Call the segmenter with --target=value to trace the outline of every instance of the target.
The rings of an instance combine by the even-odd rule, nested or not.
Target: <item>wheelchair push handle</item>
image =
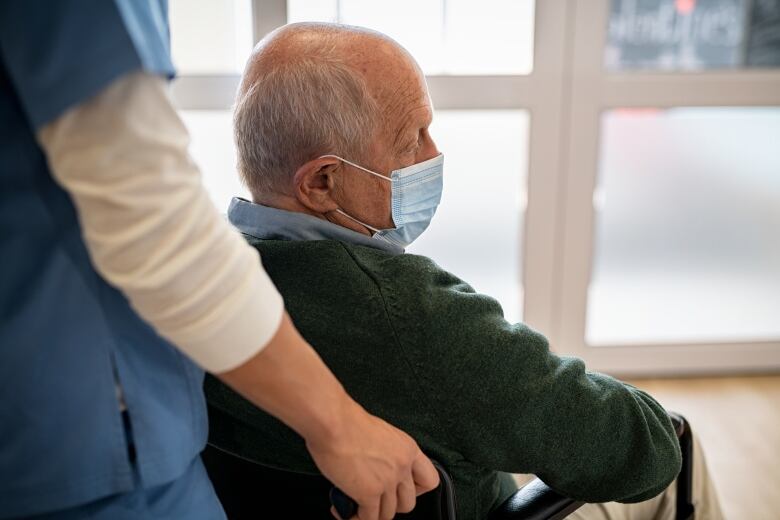
[[[347,520],[355,516],[358,510],[358,506],[356,502],[337,487],[333,487],[329,492],[331,502],[338,514],[343,520]]]
[[[430,459],[440,478],[440,483],[437,488],[425,494],[418,497],[418,505],[420,497],[428,497],[428,504],[435,504],[437,511],[436,519],[442,519],[455,520],[456,516],[455,506],[454,485],[451,477],[441,464],[436,459]],[[340,517],[345,520],[352,518],[357,514],[358,506],[356,502],[341,490],[334,486],[329,493],[331,503]]]

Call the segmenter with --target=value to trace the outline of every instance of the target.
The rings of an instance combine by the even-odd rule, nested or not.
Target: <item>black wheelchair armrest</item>
[[[585,503],[564,496],[558,493],[537,478],[524,486],[511,496],[491,513],[489,520],[561,520],[583,505]]]
[[[668,411],[669,416],[674,427],[679,440],[682,454],[682,466],[677,481],[676,512],[675,520],[691,520],[695,518],[695,508],[693,502],[692,492],[693,486],[693,440],[690,426],[686,419],[681,415],[674,412]]]

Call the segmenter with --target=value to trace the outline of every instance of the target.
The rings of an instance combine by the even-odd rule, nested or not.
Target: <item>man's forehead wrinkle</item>
[[[416,74],[413,65],[397,45],[382,41],[372,41],[351,56],[351,60],[357,73],[362,74],[366,82],[370,94],[378,106],[380,128],[389,140],[396,137],[399,121],[404,118],[404,114],[419,96],[419,79],[415,78]]]
[[[419,129],[430,125],[431,113],[427,104],[413,105],[405,114],[397,126],[394,138],[394,147],[399,148],[407,144],[406,140],[416,136]],[[425,109],[426,115],[424,118],[416,116],[416,114]],[[414,135],[411,134],[410,130],[414,130]]]
[[[386,101],[382,109],[388,129],[394,139],[394,145],[400,146],[414,118],[414,113],[427,105],[424,100],[424,91],[421,90],[419,79],[407,77],[397,82],[395,89],[388,94]]]
[[[383,108],[383,110],[389,118],[400,115],[402,113],[404,106],[408,101],[410,96],[407,95],[410,90],[404,83],[399,83],[393,91],[386,95],[386,99]]]

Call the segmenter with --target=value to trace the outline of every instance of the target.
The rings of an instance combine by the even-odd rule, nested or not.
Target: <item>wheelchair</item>
[[[355,512],[355,504],[322,476],[296,473],[261,465],[225,452],[209,444],[202,454],[204,464],[229,520],[256,520],[260,518],[281,518],[323,520],[333,520],[329,507],[334,504],[345,519]],[[487,520],[561,520],[585,503],[561,495],[537,478],[522,487],[491,512]],[[440,485],[434,490],[418,497],[415,510],[406,514],[398,514],[395,518],[399,520],[455,520],[455,495],[452,480],[444,467],[433,461],[440,476]],[[681,446],[683,459],[681,471],[677,480],[676,520],[694,520],[695,514],[692,498],[693,443],[690,426],[684,417],[670,412]]]

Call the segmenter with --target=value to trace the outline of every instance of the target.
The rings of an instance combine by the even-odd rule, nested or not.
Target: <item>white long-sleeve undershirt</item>
[[[262,267],[257,254],[219,214],[202,185],[199,170],[188,154],[189,135],[172,105],[165,79],[139,72],[119,78],[98,95],[73,108],[41,129],[37,136],[47,156],[53,176],[71,196],[77,209],[83,235],[97,272],[126,295],[134,309],[163,336],[208,371],[217,373],[235,368],[263,349],[278,329],[283,311],[283,300]]]

